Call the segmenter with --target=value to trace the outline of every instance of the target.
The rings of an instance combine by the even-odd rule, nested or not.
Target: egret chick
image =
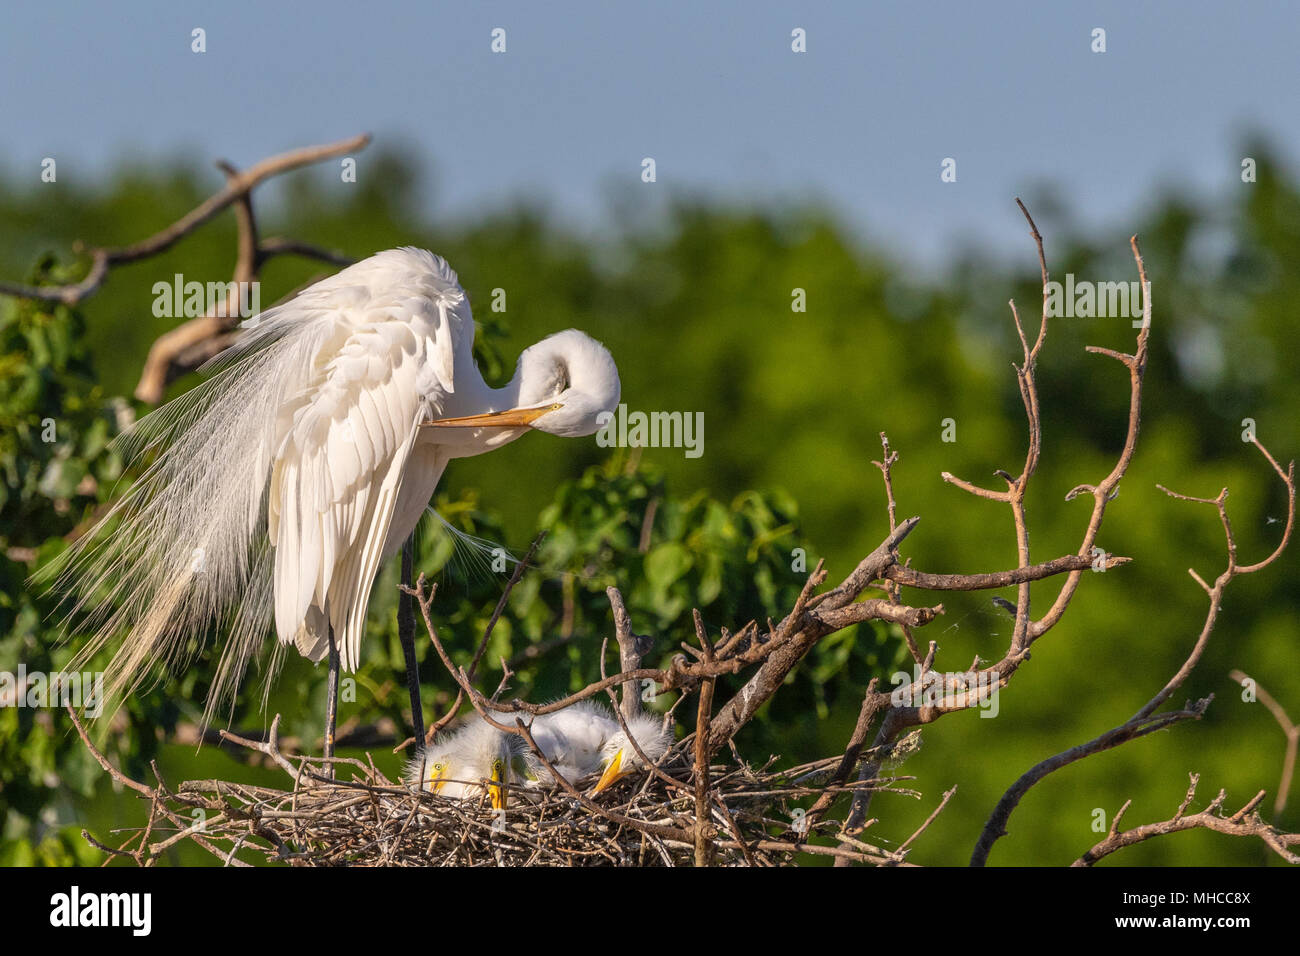
[[[469,724],[454,733],[440,736],[408,763],[405,776],[411,785],[454,799],[478,799],[486,790],[494,810],[506,809],[510,783],[520,783],[519,762],[524,745],[519,736],[502,732],[475,716]]]
[[[607,709],[594,701],[584,700],[556,712],[535,717],[530,726],[530,732],[538,748],[563,779],[572,784],[600,772],[603,766],[602,749],[609,738],[619,729],[619,725]],[[540,759],[525,744],[523,754],[530,786],[552,787],[558,785]]]
[[[630,740],[627,733],[614,721],[614,732],[609,735],[601,748],[602,774],[591,794],[597,794],[608,788],[621,778],[635,772],[646,770],[648,766]],[[673,744],[672,730],[664,727],[663,718],[639,713],[625,720],[632,739],[652,764],[657,763]]]

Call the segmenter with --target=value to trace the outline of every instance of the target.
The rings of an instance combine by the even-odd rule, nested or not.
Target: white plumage
[[[494,809],[506,809],[510,786],[522,783],[519,773],[519,761],[525,745],[519,736],[502,732],[475,716],[463,728],[451,734],[442,735],[408,762],[405,777],[408,783],[452,799],[479,800],[486,792]]]
[[[442,735],[408,762],[405,776],[408,782],[456,799],[479,799],[482,794],[485,780],[495,808],[505,805],[505,792],[510,788],[557,788],[554,777],[520,735],[499,731],[474,713],[459,731]],[[535,744],[555,770],[571,785],[578,786],[599,775],[592,792],[597,794],[629,774],[649,769],[610,710],[593,701],[582,701],[555,712],[534,717],[528,725]],[[641,713],[626,720],[632,738],[652,764],[658,762],[673,743],[673,734],[661,718]],[[499,723],[511,724],[510,715],[497,715]]]
[[[594,791],[598,793],[625,775],[647,769],[614,716],[606,707],[587,699],[553,713],[535,717],[529,729],[538,747],[559,774],[568,782],[575,785],[591,776],[600,775]],[[658,761],[672,744],[672,731],[664,727],[662,718],[641,714],[625,720],[633,738],[651,762]],[[525,747],[523,754],[530,785],[549,787],[558,785],[534,752]]]
[[[638,747],[651,764],[656,764],[673,744],[672,730],[664,726],[662,718],[644,714],[639,714],[625,720],[631,735],[631,742],[627,733],[619,728],[605,740],[601,750],[602,774],[593,791],[599,793],[628,774],[649,770],[649,766],[637,751]]]
[[[602,771],[601,753],[606,741],[620,728],[610,712],[593,701],[584,700],[555,712],[534,717],[529,728],[535,743],[558,773],[571,785]],[[528,768],[528,778],[540,786],[556,786],[550,773],[532,751],[525,746],[524,759]]]
[[[232,699],[246,667],[272,625],[280,640],[314,661],[326,655],[331,627],[345,672],[359,666],[368,599],[376,571],[416,527],[449,460],[492,450],[533,428],[564,436],[593,434],[599,414],[616,408],[621,392],[616,368],[606,348],[575,329],[552,335],[521,353],[514,378],[500,390],[487,386],[473,360],[474,323],[467,299],[447,261],[427,251],[407,248],[384,251],[319,282],[288,302],[261,313],[243,339],[218,359],[214,377],[141,421],[122,441],[128,452],[159,451],[142,477],[93,531],[73,548],[60,581],[93,637],[77,658],[78,667],[123,631],[127,636],[106,670],[109,697],[134,690],[157,662],[174,663],[215,622],[230,629],[208,702],[208,718],[218,700]]]

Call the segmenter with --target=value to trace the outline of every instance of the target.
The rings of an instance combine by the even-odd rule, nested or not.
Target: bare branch
[[[1238,567],[1235,560],[1235,546],[1225,508],[1227,493],[1226,488],[1214,499],[1195,499],[1181,495],[1176,496],[1214,505],[1220,516],[1229,553],[1228,567],[1207,590],[1210,602],[1201,631],[1190,653],[1175,675],[1141,708],[1126,722],[1089,741],[1040,762],[1020,777],[1005,793],[984,826],[971,858],[972,865],[984,865],[994,842],[1006,833],[1006,823],[1025,793],[1037,782],[1052,772],[1078,760],[1137,738],[1180,720],[1201,717],[1212,698],[1205,698],[1179,711],[1156,714],[1157,710],[1186,680],[1200,659],[1216,624],[1224,588],[1236,575],[1256,570],[1270,564],[1281,552],[1277,549],[1266,559],[1246,570]],[[1289,502],[1287,532],[1294,521],[1295,488],[1294,483],[1294,464],[1285,474],[1268,453],[1256,443],[1287,485]]]
[[[93,260],[86,279],[68,285],[35,287],[0,281],[0,294],[74,306],[96,292],[113,266],[135,262],[164,252],[181,239],[194,231],[227,207],[239,201],[264,180],[286,172],[362,149],[370,142],[370,134],[363,134],[339,142],[295,150],[264,159],[247,170],[228,177],[226,185],[221,190],[170,226],[139,242],[123,247],[87,247],[82,250]],[[283,247],[287,240],[278,240],[279,248],[274,254],[286,251]]]
[[[1075,867],[1091,866],[1103,858],[1123,848],[1157,837],[1185,830],[1200,828],[1234,836],[1259,838],[1282,859],[1293,864],[1300,864],[1300,855],[1290,851],[1290,847],[1300,843],[1300,835],[1279,831],[1260,818],[1255,808],[1265,795],[1262,791],[1232,816],[1227,818],[1217,812],[1224,798],[1224,792],[1205,810],[1188,816],[1185,812],[1195,792],[1200,775],[1191,774],[1191,784],[1187,795],[1175,816],[1166,821],[1143,825],[1121,833],[1118,828],[1123,809],[1129,807],[1127,802],[1117,815],[1106,838],[1094,846],[1071,865]]]

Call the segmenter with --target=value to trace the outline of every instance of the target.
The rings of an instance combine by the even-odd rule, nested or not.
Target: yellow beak
[[[630,772],[621,769],[623,752],[621,748],[607,766],[592,792],[593,795],[598,794],[612,785]]]
[[[545,414],[564,407],[560,402],[545,406],[526,408],[517,408],[468,416],[439,419],[421,423],[422,427],[434,426],[439,427],[529,427],[533,421]]]
[[[440,792],[445,783],[444,777],[445,771],[445,767],[439,766],[434,768],[430,776],[430,783],[429,790],[435,794]]]
[[[488,787],[488,792],[493,810],[504,810],[507,806],[507,791],[502,785],[502,775],[500,769],[494,768],[491,775],[491,782]]]

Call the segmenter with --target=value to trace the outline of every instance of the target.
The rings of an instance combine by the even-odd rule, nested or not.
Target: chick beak
[[[429,791],[436,794],[440,792],[445,783],[444,774],[445,776],[445,768],[435,768],[431,774],[429,780]]]
[[[623,776],[630,772],[621,769],[623,750],[619,749],[607,766],[592,792],[593,795],[598,794],[612,785]]]
[[[502,785],[502,775],[500,769],[494,768],[491,775],[491,782],[488,787],[489,798],[494,811],[506,810],[507,805],[507,791]]]
[[[530,427],[533,421],[548,413],[564,407],[560,402],[538,407],[516,408],[468,416],[437,419],[421,423],[422,427],[465,427],[469,428],[490,427]]]

